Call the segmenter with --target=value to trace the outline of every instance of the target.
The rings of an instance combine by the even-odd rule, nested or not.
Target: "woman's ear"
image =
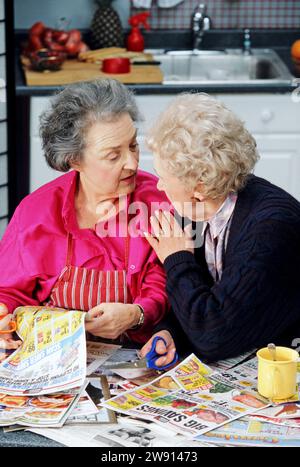
[[[81,166],[80,162],[74,161],[70,161],[70,163],[69,164],[71,169],[74,170],[78,171],[79,173],[81,170]]]

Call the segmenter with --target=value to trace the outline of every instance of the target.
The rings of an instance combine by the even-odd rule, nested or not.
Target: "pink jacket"
[[[67,233],[71,232],[73,239],[73,253],[72,264],[77,266],[103,270],[124,268],[124,238],[116,237],[99,238],[93,229],[79,229],[76,219],[74,200],[77,176],[77,172],[72,171],[39,188],[23,200],[17,208],[0,244],[0,301],[7,305],[11,313],[19,305],[40,305],[48,299],[52,289],[66,263],[67,245]],[[130,238],[128,272],[127,279],[132,301],[141,305],[145,312],[145,324],[139,331],[131,332],[132,339],[143,344],[151,335],[153,327],[162,319],[168,308],[167,296],[165,290],[165,274],[161,264],[145,238],[139,236]],[[131,202],[144,202],[148,208],[148,218],[151,214],[150,203],[155,202],[170,206],[164,194],[156,189],[157,177],[142,171],[138,171],[135,191],[131,197]],[[143,215],[141,230],[147,229],[148,219]]]

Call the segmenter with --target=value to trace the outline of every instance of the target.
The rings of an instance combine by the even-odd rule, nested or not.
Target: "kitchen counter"
[[[213,93],[263,93],[267,92],[286,93],[290,92],[295,88],[295,84],[279,85],[266,81],[265,85],[245,84],[209,84],[174,85],[156,84],[140,84],[128,85],[128,87],[134,90],[136,94],[176,94],[181,92],[198,91]],[[294,74],[293,65],[290,56],[290,47],[294,40],[300,37],[298,30],[280,30],[270,31],[258,30],[251,32],[252,43],[252,47],[271,48],[275,50],[292,73]],[[190,31],[158,31],[154,33],[149,32],[145,34],[146,44],[146,48],[186,49],[190,47]],[[211,30],[204,37],[202,49],[216,49],[241,47],[243,40],[243,32],[238,30]],[[60,90],[62,86],[27,86],[25,82],[23,71],[20,64],[19,55],[19,49],[17,49],[15,58],[16,62],[16,94],[20,96],[41,96],[50,95]],[[17,43],[20,43],[20,39],[24,37],[24,32],[17,34]]]

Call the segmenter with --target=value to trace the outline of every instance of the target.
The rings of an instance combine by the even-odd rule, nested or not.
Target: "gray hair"
[[[49,166],[57,171],[67,172],[71,167],[72,162],[81,162],[86,143],[85,138],[87,129],[94,123],[100,121],[108,122],[118,119],[123,113],[128,113],[133,121],[139,121],[141,117],[132,92],[124,85],[118,81],[111,79],[96,79],[98,80],[80,82],[69,85],[52,99],[50,106],[40,117],[40,134],[45,157]]]

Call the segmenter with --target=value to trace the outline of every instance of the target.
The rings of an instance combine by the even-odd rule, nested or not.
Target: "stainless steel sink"
[[[253,49],[250,55],[244,54],[241,49],[228,49],[223,51],[218,51],[200,50],[195,53],[191,50],[181,51],[152,51],[154,54],[154,59],[160,62],[160,66],[164,75],[164,84],[228,84],[261,84],[263,85],[273,83],[277,85],[281,85],[291,84],[293,77],[276,52],[270,49]]]

